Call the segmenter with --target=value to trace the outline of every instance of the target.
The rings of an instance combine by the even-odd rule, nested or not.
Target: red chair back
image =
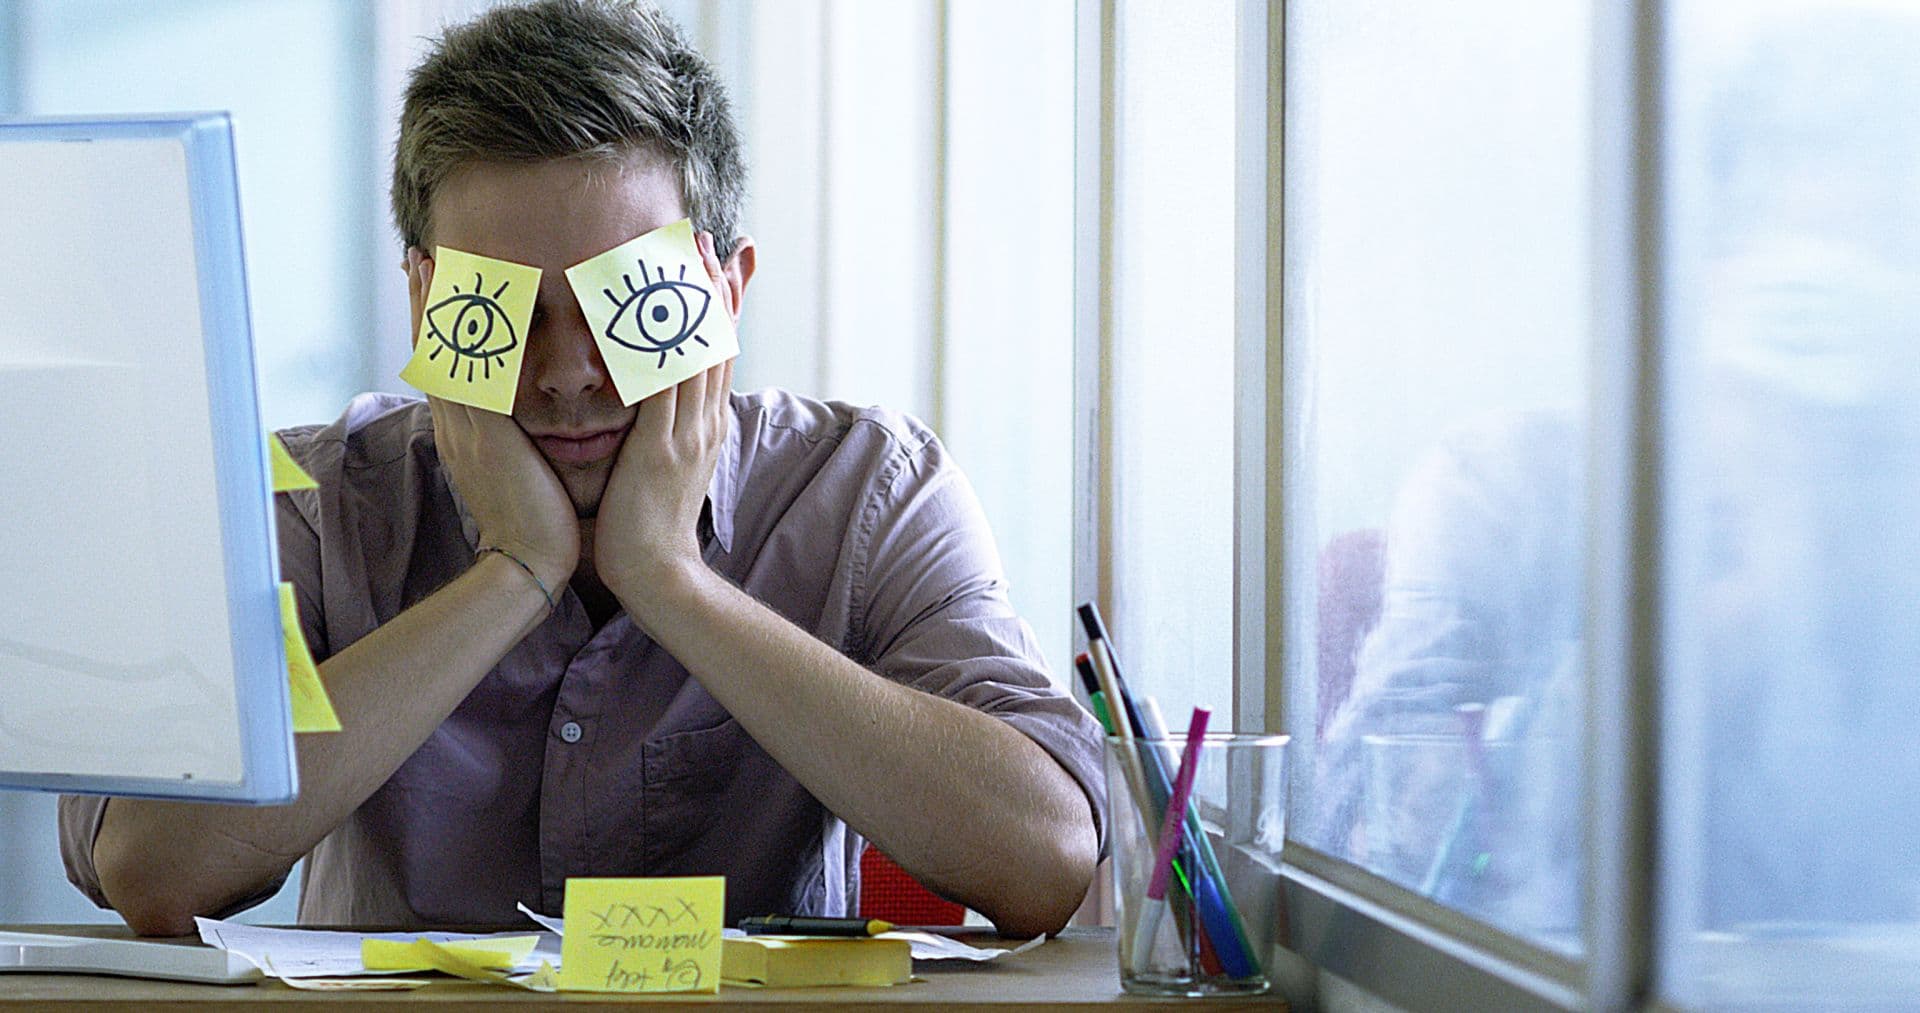
[[[880,919],[901,925],[958,925],[965,918],[965,905],[944,899],[923,886],[896,863],[874,847],[867,847],[861,856],[860,875],[859,917]]]

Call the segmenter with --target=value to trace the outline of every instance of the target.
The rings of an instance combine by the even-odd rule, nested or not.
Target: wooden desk
[[[82,1008],[201,1013],[202,1004],[218,1004],[218,1012],[260,1008],[278,1013],[354,1004],[363,1009],[402,1004],[431,1004],[435,1010],[526,1010],[539,1004],[684,1003],[721,1010],[778,1004],[787,1009],[827,1011],[856,1007],[874,1013],[892,1009],[986,1011],[1091,1009],[1115,1004],[1138,1009],[1182,1009],[1189,1013],[1234,1010],[1284,1011],[1286,1006],[1277,996],[1196,1001],[1129,996],[1120,991],[1111,929],[1072,929],[1028,953],[984,964],[922,963],[915,968],[924,981],[888,988],[835,988],[768,990],[724,987],[718,995],[630,996],[577,993],[544,994],[447,978],[412,992],[324,993],[292,989],[276,981],[244,986],[217,986],[80,975],[0,973],[0,1010]],[[19,931],[129,937],[125,928],[100,926],[18,926]]]

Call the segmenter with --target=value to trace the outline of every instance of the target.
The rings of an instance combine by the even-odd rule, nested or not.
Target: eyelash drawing
[[[605,337],[625,347],[642,353],[659,353],[656,368],[664,368],[669,351],[683,356],[687,353],[682,346],[689,340],[708,347],[708,342],[694,332],[704,320],[712,295],[700,285],[666,278],[666,268],[659,268],[658,279],[636,288],[630,275],[621,275],[628,291],[624,298],[608,287],[602,291],[617,310],[605,329]],[[647,283],[649,272],[644,260],[637,260],[642,281]],[[699,297],[697,307],[683,290]],[[684,279],[687,268],[681,264],[679,278]]]
[[[482,368],[482,379],[490,378],[493,365],[519,344],[507,313],[497,301],[512,283],[504,282],[490,295],[485,294],[483,276],[476,272],[473,292],[463,292],[455,284],[455,293],[426,310],[425,315],[429,336],[440,343],[429,351],[429,360],[435,360],[443,347],[453,353],[449,363],[449,380],[457,376],[462,359],[466,360],[466,381],[473,382],[476,363]],[[492,345],[497,333],[502,343]]]

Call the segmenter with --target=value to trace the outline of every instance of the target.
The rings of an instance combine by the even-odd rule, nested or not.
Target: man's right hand
[[[480,545],[502,549],[531,568],[550,594],[557,595],[574,573],[580,557],[580,528],[571,500],[555,473],[512,417],[429,396],[438,455],[478,529]],[[420,323],[435,266],[432,258],[413,248],[406,254],[414,340],[419,341]]]

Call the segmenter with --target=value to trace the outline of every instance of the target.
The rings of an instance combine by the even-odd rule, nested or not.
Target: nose
[[[563,401],[591,397],[610,385],[610,375],[585,320],[576,314],[574,319],[555,320],[530,336],[524,372],[539,391],[556,400]]]

